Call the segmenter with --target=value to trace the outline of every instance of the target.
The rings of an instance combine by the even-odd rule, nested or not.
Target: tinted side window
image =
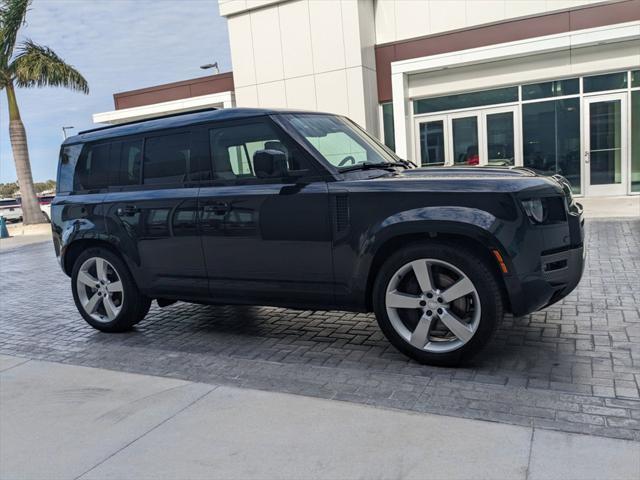
[[[250,123],[216,127],[209,130],[210,147],[213,164],[213,172],[216,179],[226,180],[269,181],[277,181],[277,179],[258,179],[255,174],[253,159],[256,152],[260,150],[276,150],[285,154],[288,170],[302,170],[309,167],[303,159],[298,149],[294,144],[279,133],[274,126],[265,121],[254,121]]]
[[[190,133],[178,133],[167,135],[147,138],[145,142],[143,171],[144,179],[144,184],[181,184],[186,180],[191,158],[191,148]]]
[[[57,185],[57,193],[62,194],[70,193],[73,189],[74,185],[74,175],[79,158],[83,148],[83,144],[76,144],[74,145],[65,146],[61,149]]]
[[[110,183],[112,168],[110,168],[110,155],[111,143],[103,143],[101,144],[86,144],[83,149],[75,169],[74,182],[74,186],[73,190],[78,191],[94,190],[108,187]]]
[[[119,152],[118,156],[119,172],[119,180],[118,184],[123,186],[140,184],[140,172],[142,152],[142,139],[134,139],[121,142],[119,142]]]

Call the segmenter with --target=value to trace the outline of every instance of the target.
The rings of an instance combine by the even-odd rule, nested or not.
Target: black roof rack
[[[111,125],[80,131],[78,135],[99,131],[105,130],[118,127],[135,124],[161,119],[174,117],[183,115],[206,112],[215,111],[219,109],[215,107],[208,107],[204,108],[195,110],[191,110],[153,117],[141,119],[123,123]]]

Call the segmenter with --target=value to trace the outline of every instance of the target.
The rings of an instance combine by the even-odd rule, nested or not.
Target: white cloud
[[[216,0],[34,0],[21,36],[50,47],[66,61],[76,67],[88,80],[91,92],[88,96],[63,89],[39,89],[17,90],[18,99],[29,142],[33,173],[36,180],[55,178],[58,151],[62,136],[61,126],[72,125],[79,130],[93,127],[90,114],[113,109],[113,93],[196,77],[207,73],[199,69],[199,65],[218,61],[221,71],[231,70],[226,21],[219,16]],[[0,183],[16,179],[8,136],[8,119],[5,94],[3,90],[0,94]]]

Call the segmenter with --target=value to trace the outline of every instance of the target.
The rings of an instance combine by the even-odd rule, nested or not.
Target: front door
[[[608,95],[599,95],[585,98],[584,119],[584,158],[586,189],[586,193],[591,196],[614,195],[622,195],[626,194],[628,164],[627,143],[627,127],[626,94],[610,94]]]
[[[258,150],[278,150],[286,155],[289,171],[303,172],[308,167],[300,150],[268,118],[257,118],[244,121],[213,125],[208,129],[214,177],[213,185],[200,188],[198,204],[203,247],[210,288],[211,297],[218,301],[230,300],[237,302],[292,305],[330,302],[333,298],[333,278],[328,190],[326,182],[289,177],[267,178],[256,174],[253,159]]]

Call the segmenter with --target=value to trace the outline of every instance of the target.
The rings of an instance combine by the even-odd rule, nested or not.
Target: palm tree
[[[85,93],[89,91],[87,81],[79,72],[65,62],[50,49],[28,40],[18,43],[17,38],[20,27],[25,23],[25,19],[31,0],[2,0],[0,7],[0,90],[6,89],[9,113],[9,131],[22,202],[24,224],[42,223],[46,221],[40,209],[33,183],[25,129],[21,119],[15,93],[15,86],[27,88],[50,86],[61,86]]]

